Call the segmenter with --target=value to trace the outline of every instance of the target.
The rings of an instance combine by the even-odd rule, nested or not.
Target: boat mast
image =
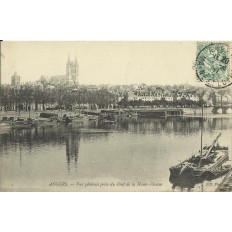
[[[201,114],[202,112],[201,123],[201,157],[202,155],[203,141],[202,142],[203,138],[203,101],[202,104],[202,110]]]
[[[202,100],[202,105],[201,120],[201,144],[200,157],[202,157],[203,143],[203,102]],[[200,158],[200,161],[198,165],[198,167],[201,167],[202,160]]]

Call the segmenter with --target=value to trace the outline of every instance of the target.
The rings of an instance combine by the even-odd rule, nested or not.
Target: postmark
[[[227,87],[228,86],[232,84],[232,76],[230,70],[230,47],[228,43],[214,43],[198,42],[197,44],[197,48],[196,69],[196,73],[197,77],[201,82],[205,83],[206,86],[218,89]]]

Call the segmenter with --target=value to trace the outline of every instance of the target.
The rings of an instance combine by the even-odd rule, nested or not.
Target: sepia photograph
[[[139,42],[133,41],[117,42],[105,41],[91,42],[49,41],[33,42],[1,41],[0,115],[0,159],[1,163],[0,180],[0,192],[25,191],[100,192],[104,191],[117,192],[216,192],[230,192],[232,188],[231,151],[232,147],[232,107],[231,42],[176,42]]]
[[[159,1],[145,0],[141,1],[77,0],[56,1],[2,0],[1,4],[0,25],[0,203],[1,232],[17,231],[32,232],[51,231],[99,231],[103,232],[154,231],[227,231],[229,227],[231,203],[232,175],[231,151],[232,147],[232,57],[231,9],[229,1],[203,1],[165,0]]]

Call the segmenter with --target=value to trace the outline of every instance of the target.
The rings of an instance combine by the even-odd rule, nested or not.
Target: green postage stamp
[[[199,80],[204,83],[208,86],[214,88],[224,88],[232,84],[232,78],[230,65],[231,63],[231,48],[230,43],[226,42],[214,42],[216,43],[208,42],[197,42],[197,48],[196,69],[196,73]]]

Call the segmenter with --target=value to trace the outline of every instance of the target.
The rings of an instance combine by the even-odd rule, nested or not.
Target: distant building
[[[200,101],[199,100],[199,96],[198,96],[194,94],[179,93],[177,93],[176,98],[177,101],[180,101],[182,99],[190,100],[196,102]]]
[[[164,96],[163,94],[155,93],[140,93],[128,92],[128,101],[138,101],[140,100],[145,101],[149,101],[151,102],[155,100],[161,100]],[[168,95],[167,100],[169,101],[173,101],[173,97],[170,96],[170,98]]]
[[[174,96],[168,95],[164,97],[166,101],[173,102],[174,98],[172,97]]]
[[[189,100],[197,102],[199,101],[199,96],[191,94],[190,96],[189,94]]]
[[[88,91],[95,91],[100,90],[100,87],[96,85],[89,85],[86,87]]]
[[[20,86],[20,77],[17,73],[16,71],[13,76],[11,78],[11,84],[13,87]]]
[[[70,61],[70,58],[68,54],[68,60],[66,64],[66,75],[60,75],[52,76],[51,78],[51,82],[55,83],[68,84],[68,85],[77,84],[79,83],[78,78],[78,72],[79,70],[77,60],[75,57],[75,61]]]
[[[129,91],[128,94],[128,101],[136,101],[140,100],[145,101],[149,101],[151,102],[157,100],[161,100],[163,99],[168,102],[174,102],[174,100],[180,101],[182,99],[190,100],[196,102],[198,102],[200,97],[194,94],[190,94],[178,93],[176,95],[171,93],[168,92],[170,91],[165,91],[165,93],[162,93],[158,88],[158,91],[154,92],[139,91]]]

